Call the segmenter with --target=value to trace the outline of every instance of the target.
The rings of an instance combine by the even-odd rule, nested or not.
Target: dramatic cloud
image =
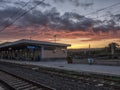
[[[26,38],[30,37],[30,36],[35,38],[36,39],[47,40],[52,38],[53,41],[53,35],[57,35],[57,37],[62,37],[63,41],[66,38],[73,39],[73,38],[79,41],[85,41],[83,42],[93,41],[95,40],[96,41],[105,39],[120,38],[119,33],[120,35],[120,14],[116,14],[111,16],[109,20],[97,20],[87,17],[84,16],[79,13],[72,12],[60,12],[57,7],[53,7],[50,3],[46,2],[41,3],[41,5],[33,10],[26,14],[21,17],[20,16],[24,13],[26,12],[32,7],[40,2],[40,0],[31,0],[31,1],[27,7],[23,8],[27,1],[23,0],[20,0],[18,3],[18,0],[11,1],[9,0],[1,0],[0,3],[0,5],[3,7],[0,7],[0,29],[1,31],[4,27],[8,27],[4,31],[0,33],[0,39],[12,39],[13,37],[17,39],[25,37]],[[79,6],[79,0],[54,0],[54,2],[59,3],[69,2],[77,6],[78,4]],[[41,7],[44,8],[46,7],[47,9],[42,10]],[[83,38],[83,40],[78,40],[78,38]],[[19,16],[20,18],[18,20],[16,20]]]
[[[93,29],[95,32],[101,31],[106,32],[112,31],[115,32],[118,30],[120,30],[120,22],[119,24],[120,19],[119,21],[120,16],[118,15],[114,15],[110,20],[106,20],[97,24]]]
[[[72,31],[81,30],[85,31],[91,29],[93,29],[94,32],[100,32],[98,31],[108,32],[110,30],[119,30],[120,28],[117,24],[119,24],[116,22],[119,22],[120,18],[119,13],[118,15],[114,15],[110,20],[103,22],[105,21],[95,20],[91,19],[93,18],[88,18],[77,13],[69,12],[65,12],[65,13],[61,15],[61,13],[57,11],[57,10],[54,6],[53,8],[45,10],[46,11],[36,10],[38,9],[33,10],[25,15],[26,16],[21,17],[20,19],[16,21],[15,25],[22,26],[29,26],[34,25],[39,26],[48,27],[55,30],[68,30]],[[23,13],[27,12],[27,9],[22,8],[15,6],[17,7],[10,6],[0,10],[0,19],[1,19],[0,23],[4,24],[5,25],[11,23],[13,23],[16,18],[17,18]],[[15,1],[11,2],[11,3],[18,4],[23,5],[24,1],[17,2],[16,0]],[[30,6],[32,4],[36,4],[40,2],[39,0],[35,0],[33,1],[31,0]],[[41,6],[52,6],[48,3],[43,2],[42,1]],[[66,1],[77,3],[80,2],[77,0],[68,0]],[[67,2],[63,0],[62,0],[53,0],[56,2]],[[8,0],[3,0],[0,2],[4,3],[9,2]],[[21,12],[18,12],[19,11]]]
[[[52,6],[48,3],[42,2],[42,4],[40,0],[34,0],[32,3],[36,5],[36,4],[41,3],[41,6],[45,7],[49,7]]]
[[[87,30],[88,28],[93,26],[96,21],[90,18],[87,18],[76,13],[68,12],[67,12],[62,15],[60,15],[60,13],[55,9],[57,8],[51,8],[53,9],[42,12],[37,10],[35,10],[29,13],[24,16],[18,21],[17,20],[17,24],[18,24],[22,25],[21,24],[25,26],[26,24],[26,26],[33,25],[47,26],[53,29],[62,30],[60,29],[64,30],[62,29],[67,30]],[[21,10],[22,13],[27,12],[23,9],[15,8],[7,8],[3,10],[0,10],[0,13],[2,13],[0,16],[0,18],[2,18],[1,22],[6,22],[4,21],[10,22],[11,20],[11,24],[13,20],[20,16],[18,15],[14,15],[19,11],[17,10]]]

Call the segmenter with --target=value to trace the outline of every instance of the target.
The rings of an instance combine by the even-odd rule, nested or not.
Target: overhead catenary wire
[[[116,3],[106,7],[102,8],[90,13],[89,13],[84,16],[90,16],[88,15],[97,14],[95,13],[100,12],[112,7],[116,6],[120,4],[120,2],[118,3]]]
[[[14,13],[14,14],[10,16],[11,20],[14,16],[16,19],[17,16],[16,15],[20,14],[22,10],[21,7],[19,10]],[[31,0],[29,0],[29,1],[25,3],[22,7],[23,8],[24,8],[29,4]],[[0,26],[1,26],[7,23],[8,21],[9,23],[9,19],[7,19],[7,20],[1,23]]]
[[[103,15],[97,16],[96,18],[92,18],[92,19],[96,19],[108,16],[112,16],[109,14],[105,14]],[[112,13],[120,12],[120,10],[118,10]],[[111,14],[114,16],[116,14]]]
[[[30,9],[23,13],[18,17],[11,23],[10,24],[5,26],[4,28],[0,30],[0,32],[4,31],[5,29],[12,25],[19,19],[22,17],[35,8],[43,2],[46,0],[43,0],[41,1],[34,6],[30,8]]]

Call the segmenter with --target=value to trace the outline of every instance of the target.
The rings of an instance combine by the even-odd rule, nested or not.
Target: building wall
[[[54,50],[44,50],[44,57],[45,59],[56,58],[66,58],[67,57],[67,53],[66,49],[59,49],[61,48]]]
[[[48,59],[52,60],[65,59],[67,56],[67,46],[57,46],[53,45],[55,46],[47,45],[43,45],[39,46],[39,48],[25,48],[28,46],[24,46],[20,48],[19,49],[19,45],[18,48],[14,48],[13,46],[11,50],[7,49],[3,50],[0,50],[0,58],[4,59],[15,60],[23,60],[32,61],[36,61],[45,60],[43,59],[50,60]]]

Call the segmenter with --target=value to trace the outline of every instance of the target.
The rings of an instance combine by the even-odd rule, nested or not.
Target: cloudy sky
[[[14,41],[20,39],[29,39],[47,41],[51,42],[55,42],[55,35],[56,37],[56,42],[72,44],[73,45],[69,48],[88,48],[89,44],[90,44],[92,48],[94,48],[105,47],[108,43],[112,42],[116,42],[119,43],[120,41],[120,0],[0,0],[0,43],[8,41]]]

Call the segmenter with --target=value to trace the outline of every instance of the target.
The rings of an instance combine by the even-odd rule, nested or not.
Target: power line
[[[116,3],[107,7],[102,8],[90,13],[86,14],[85,16],[86,16],[97,13],[98,12],[100,12],[104,10],[115,6],[120,4],[120,2],[118,3]]]
[[[97,16],[97,18],[93,18],[93,19],[97,19],[103,17],[110,16],[112,15],[105,14],[103,15]],[[118,11],[112,12],[115,13],[120,11],[120,10],[116,10]],[[111,14],[114,16],[116,14]]]
[[[11,15],[10,18],[17,17],[16,15],[17,15],[22,11],[21,7],[19,10],[14,13],[16,14]],[[26,2],[22,8],[26,7],[30,2],[32,0],[29,0],[27,3]],[[10,20],[8,18],[6,21],[0,24],[0,26],[4,25],[5,24]]]
[[[32,7],[27,11],[22,14],[18,17],[11,23],[10,24],[5,26],[1,31],[0,29],[0,32],[4,31],[5,29],[13,24],[19,19],[25,15],[32,10],[42,3],[44,0],[41,1],[34,6]]]

